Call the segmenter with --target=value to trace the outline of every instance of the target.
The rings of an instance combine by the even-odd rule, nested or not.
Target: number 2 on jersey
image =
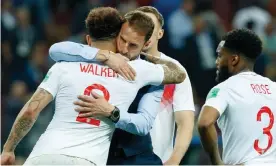
[[[104,95],[104,98],[108,101],[110,97],[110,95],[107,89],[103,86],[99,84],[93,84],[89,86],[84,90],[84,95],[90,96],[92,91],[93,90],[97,90],[95,89],[102,91]],[[100,124],[100,120],[92,118],[87,118],[78,116],[76,119],[76,121],[89,124],[97,126],[101,125]],[[79,114],[81,114],[80,112]]]
[[[257,138],[254,142],[254,149],[260,154],[264,154],[272,145],[273,136],[272,135],[270,131],[272,129],[274,122],[274,116],[270,108],[269,108],[265,106],[263,107],[258,111],[257,116],[257,121],[261,121],[261,115],[265,113],[269,115],[269,120],[270,118],[269,125],[267,127],[263,128],[263,134],[267,135],[268,139],[268,144],[266,148],[260,148],[259,145],[259,141]]]

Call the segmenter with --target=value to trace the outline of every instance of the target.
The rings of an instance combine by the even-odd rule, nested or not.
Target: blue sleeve
[[[163,92],[163,86],[152,86],[149,91],[149,92],[144,95],[140,101],[138,107],[137,113],[128,113],[127,111],[123,110],[120,111],[120,120],[116,123],[116,127],[126,131],[133,134],[144,136],[142,135],[147,135],[152,127],[155,119],[160,108],[160,104]]]
[[[49,52],[50,57],[56,62],[61,61],[76,62],[74,61],[83,62],[96,61],[94,60],[99,49],[91,47],[90,46],[78,43],[66,41],[67,42],[62,42],[56,43],[50,47]]]

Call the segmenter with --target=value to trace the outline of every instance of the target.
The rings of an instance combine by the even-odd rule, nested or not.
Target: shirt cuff
[[[53,99],[55,98],[56,92],[47,86],[45,85],[39,85],[41,86],[37,87],[45,90],[52,95]]]
[[[131,121],[130,117],[127,112],[121,111],[120,112],[120,116],[119,121],[115,124],[116,128],[119,128],[123,130],[126,129],[126,128]]]
[[[224,111],[224,110],[221,109],[213,103],[211,102],[207,102],[209,103],[205,103],[202,108],[205,106],[213,107],[214,108],[219,112],[219,116],[221,116]]]

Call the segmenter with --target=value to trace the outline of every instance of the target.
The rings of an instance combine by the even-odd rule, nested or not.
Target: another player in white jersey
[[[198,128],[203,146],[210,158],[213,164],[227,164],[231,165],[242,164],[256,164],[261,165],[267,163],[276,164],[276,127],[275,123],[276,109],[276,83],[265,77],[259,75],[253,72],[253,67],[256,60],[262,51],[262,43],[258,36],[252,31],[244,29],[239,29],[228,32],[217,48],[218,56],[216,61],[217,67],[217,81],[222,82],[211,89],[207,97],[206,102],[201,111],[198,122]],[[217,122],[222,134],[223,150],[222,160],[220,156],[217,143],[217,133],[214,124]]]
[[[33,125],[41,111],[55,98],[55,113],[53,118],[48,127],[36,144],[32,152],[25,163],[27,165],[93,165],[105,165],[107,159],[110,142],[115,127],[114,122],[119,119],[114,113],[118,113],[118,109],[127,110],[136,95],[137,91],[142,87],[149,84],[158,85],[162,83],[181,83],[185,77],[185,73],[175,64],[164,62],[164,65],[155,65],[142,60],[136,60],[128,63],[136,72],[136,77],[134,81],[128,81],[121,77],[113,70],[102,63],[68,62],[61,62],[54,65],[49,71],[45,78],[29,101],[25,105],[20,112],[13,126],[10,134],[4,146],[1,158],[1,164],[13,164],[15,160],[14,151],[21,139],[26,135]],[[91,46],[116,52],[116,46],[115,41],[117,36],[124,21],[117,10],[112,8],[98,8],[90,11],[86,21],[86,25],[88,29],[87,42]],[[98,93],[104,96],[104,98],[115,106],[114,111],[110,114],[110,118],[100,117],[81,118],[74,108],[73,102],[77,100],[77,95],[91,95],[91,93]],[[149,28],[144,27],[139,32],[143,41],[147,41],[146,36],[151,36],[154,26],[151,19],[138,14],[140,19],[144,19]],[[98,55],[96,58],[101,62],[109,61],[110,57],[103,55]],[[175,79],[172,78],[172,74],[176,74]],[[134,13],[133,17],[138,17]]]
[[[159,51],[158,44],[160,39],[162,39],[164,32],[163,28],[164,22],[163,15],[159,13],[157,9],[151,6],[143,6],[136,9],[136,10],[141,11],[148,15],[154,22],[155,26],[153,34],[151,38],[151,42],[148,47],[143,50],[145,52],[159,57],[163,59],[171,61],[177,64],[184,70],[186,74],[186,80],[179,84],[175,84],[167,85],[164,88],[163,97],[161,101],[161,108],[157,109],[158,113],[155,120],[151,131],[150,131],[154,153],[156,153],[162,160],[165,165],[179,165],[183,157],[187,151],[193,136],[194,120],[194,111],[195,111],[193,98],[193,94],[190,80],[188,74],[183,66],[179,62],[172,58]],[[175,133],[175,123],[177,126],[177,130]]]

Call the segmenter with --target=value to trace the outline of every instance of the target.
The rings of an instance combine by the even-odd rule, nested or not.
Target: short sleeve
[[[228,97],[228,93],[225,87],[221,86],[218,85],[211,89],[207,96],[206,101],[204,105],[205,106],[210,106],[218,110],[221,116],[226,109],[228,105],[228,100],[227,102]]]
[[[132,63],[130,62],[131,65],[135,70],[137,74],[136,81],[140,83],[141,86],[150,85],[154,85],[158,86],[159,85],[163,82],[164,76],[164,70],[162,65],[157,64],[153,64],[143,60],[136,60]]]
[[[186,78],[182,83],[178,84],[176,84],[175,91],[173,97],[173,108],[174,112],[186,110],[190,110],[195,111],[193,96],[192,88],[191,85],[190,80],[188,76],[188,74]]]
[[[45,89],[47,91],[53,96],[53,98],[56,96],[60,82],[62,70],[61,71],[60,65],[61,64],[57,63],[53,65],[50,69],[42,82],[39,86],[39,88]]]

